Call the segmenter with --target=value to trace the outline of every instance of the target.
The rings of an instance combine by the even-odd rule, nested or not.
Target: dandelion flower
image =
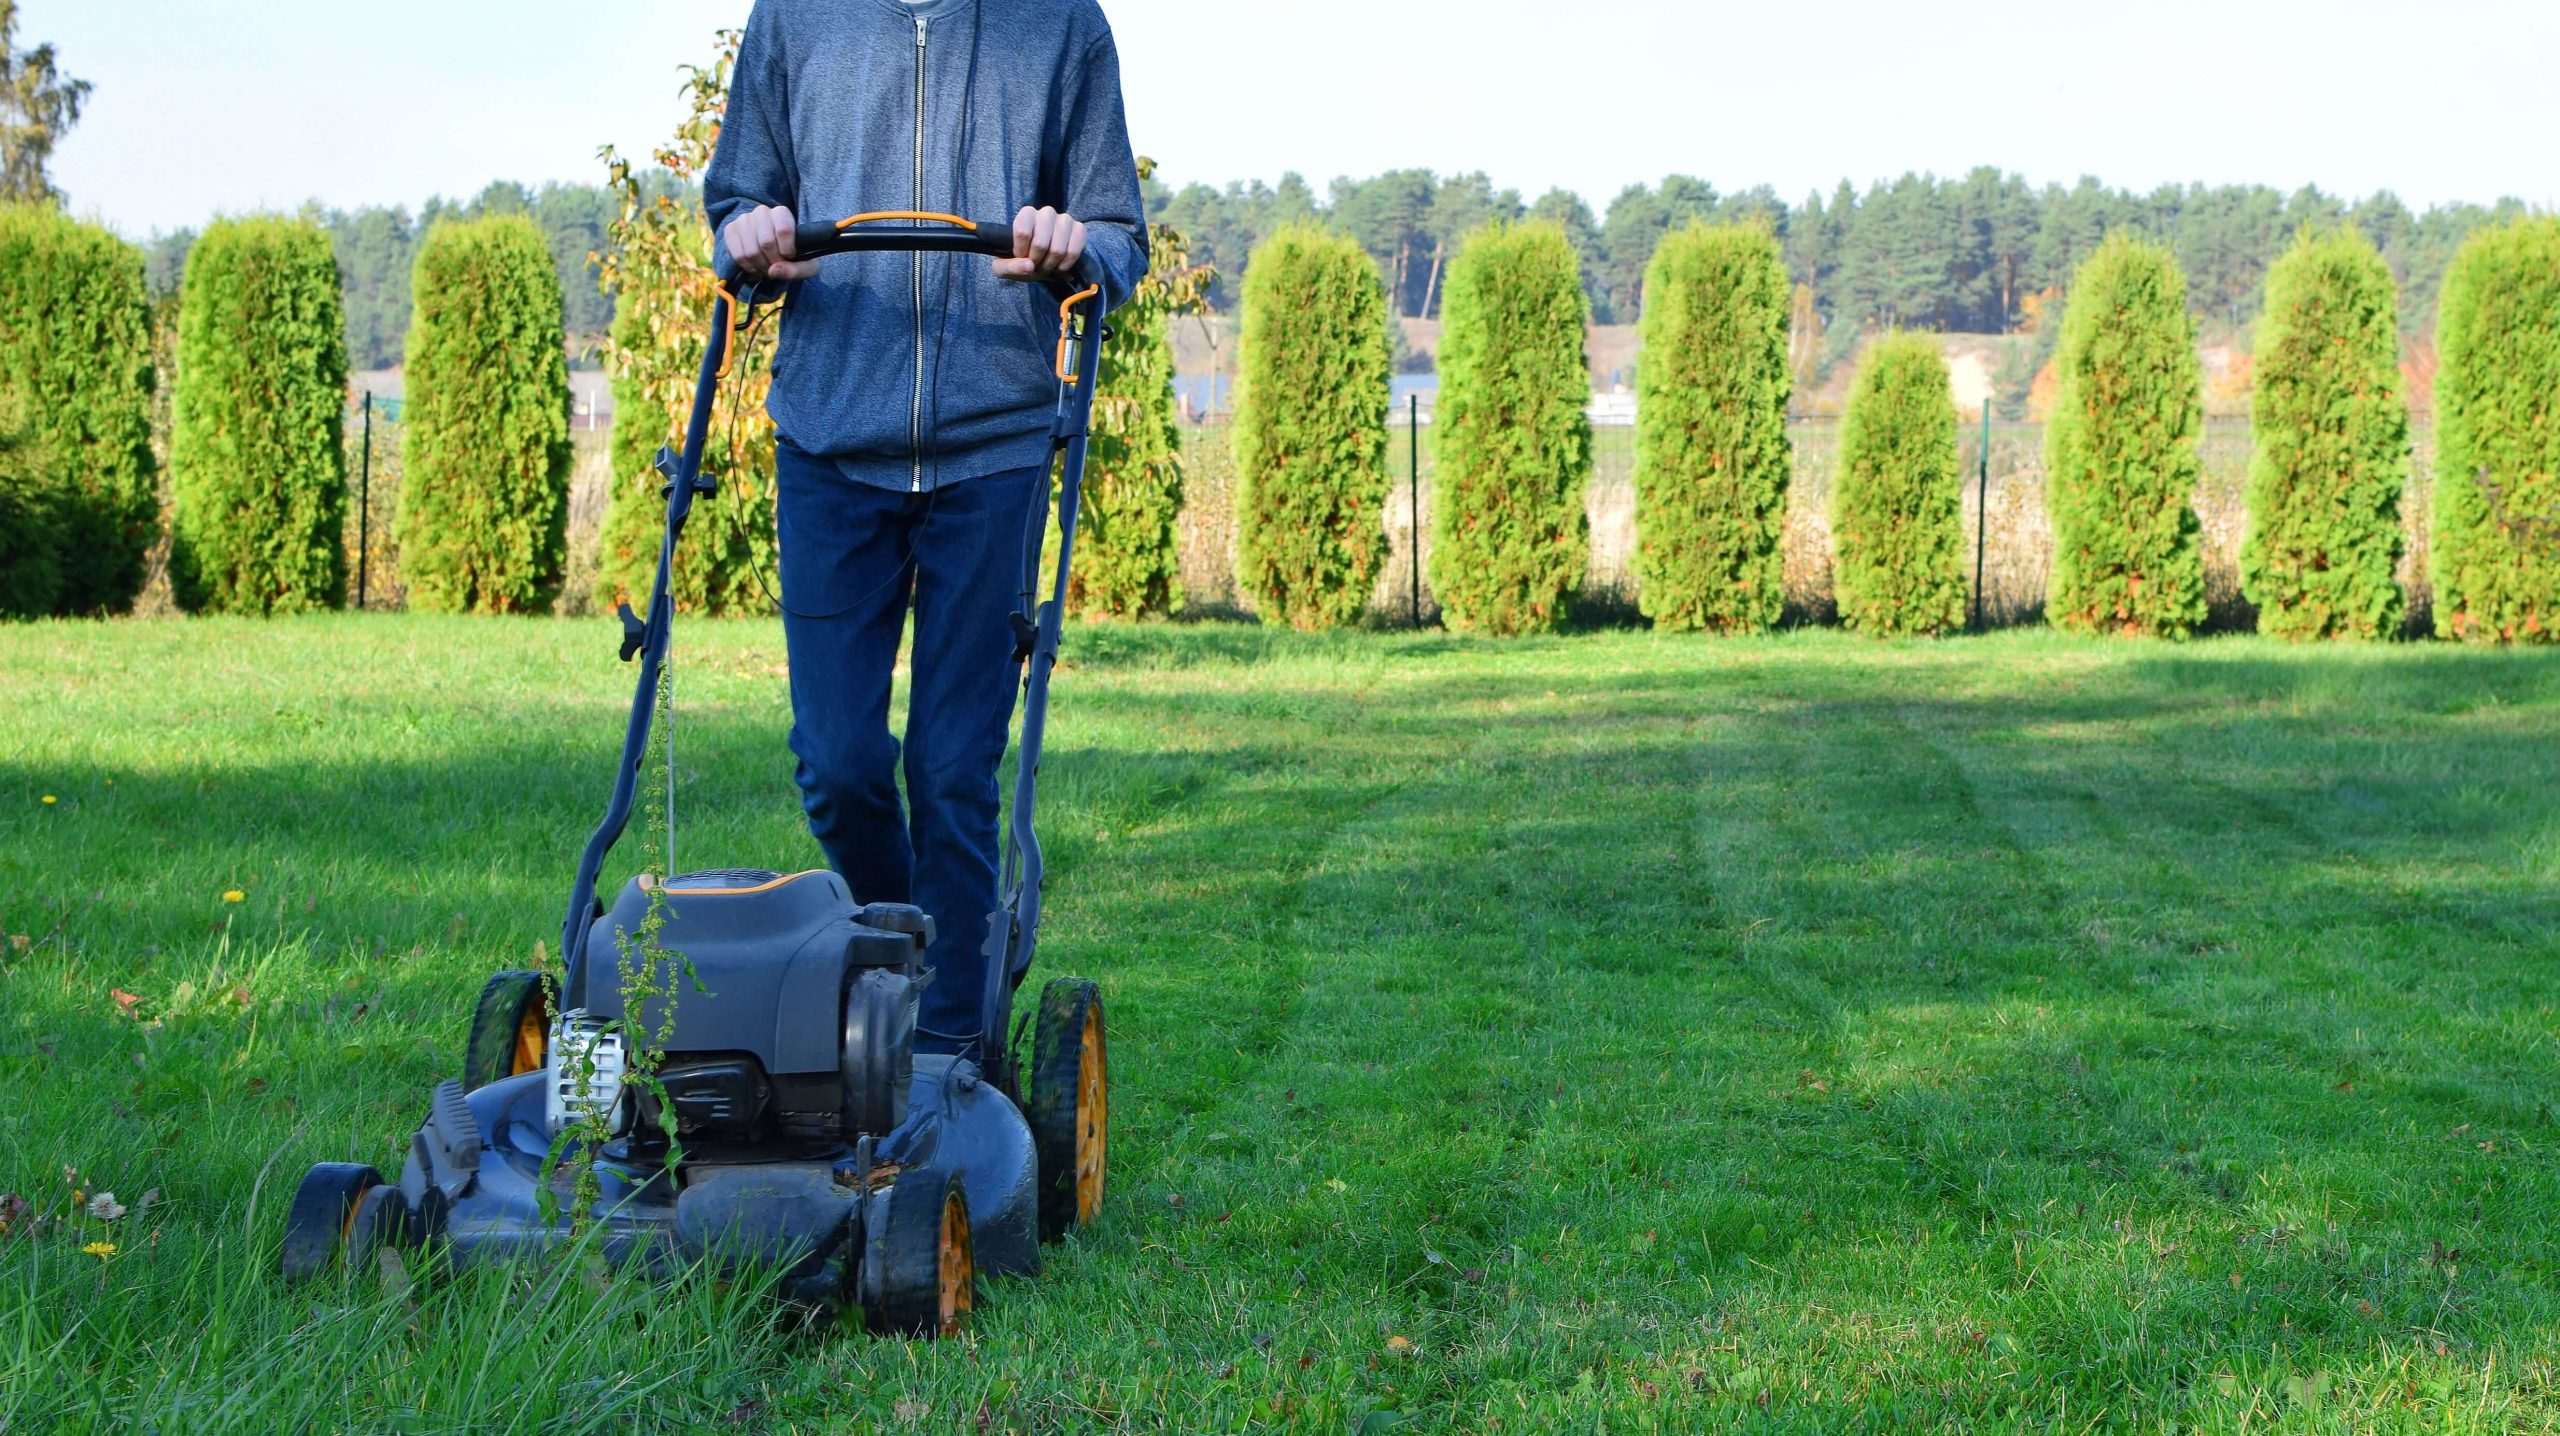
[[[82,1249],[84,1253],[105,1261],[112,1258],[118,1249],[115,1243],[103,1241],[86,1244]]]
[[[51,794],[42,795],[41,801],[43,805],[50,806],[57,805],[58,800],[56,796]]]
[[[221,899],[226,903],[236,904],[245,901],[245,893],[237,889],[225,891]]]

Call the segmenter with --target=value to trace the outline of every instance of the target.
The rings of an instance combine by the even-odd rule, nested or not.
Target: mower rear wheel
[[[860,1302],[868,1328],[880,1335],[947,1337],[957,1336],[975,1305],[975,1269],[966,1195],[957,1174],[928,1169],[902,1174],[880,1201],[867,1235],[859,1278]]]
[[[310,1169],[295,1192],[286,1217],[286,1231],[280,1258],[281,1275],[289,1282],[309,1281],[330,1269],[348,1248],[360,1209],[367,1195],[383,1185],[381,1174],[368,1164],[322,1163]]]
[[[461,1079],[465,1091],[474,1091],[504,1079],[544,1068],[552,1018],[550,991],[543,975],[528,971],[504,971],[491,976],[478,998],[467,1040]]]
[[[1028,1111],[1038,1162],[1040,1232],[1043,1240],[1058,1240],[1068,1229],[1095,1221],[1102,1207],[1107,1171],[1108,1107],[1107,1050],[1103,1006],[1097,983],[1084,979],[1059,977],[1044,987],[1035,1031]]]

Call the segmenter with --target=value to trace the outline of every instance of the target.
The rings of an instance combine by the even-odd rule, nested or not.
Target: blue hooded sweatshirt
[[[878,211],[942,211],[1008,227],[1021,206],[1055,206],[1090,227],[1079,278],[1101,286],[1106,307],[1124,302],[1146,271],[1145,219],[1110,28],[1094,0],[756,0],[738,56],[725,123],[703,190],[713,234],[755,205],[787,205],[801,222]],[[981,255],[872,254],[831,257],[792,293],[783,314],[768,410],[784,443],[830,462],[854,482],[911,492],[1044,462],[1053,407],[1057,302],[1045,285],[996,279]]]

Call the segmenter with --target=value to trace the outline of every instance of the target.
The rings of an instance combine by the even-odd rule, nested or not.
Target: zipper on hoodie
[[[925,377],[925,338],[923,316],[923,253],[911,254],[914,355],[914,384],[911,394],[911,492],[921,492],[922,464],[921,425],[922,389]],[[913,208],[919,212],[925,209],[924,173],[926,105],[927,18],[920,15],[914,18],[916,56]]]

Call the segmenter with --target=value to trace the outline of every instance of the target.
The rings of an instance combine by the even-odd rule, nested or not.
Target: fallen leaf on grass
[[[1413,1354],[1416,1345],[1409,1339],[1400,1335],[1393,1335],[1388,1340],[1385,1348],[1389,1355],[1402,1356]]]
[[[111,996],[124,1015],[132,1015],[142,999],[139,995],[129,993],[119,989],[111,989]]]
[[[29,949],[32,940],[28,934],[12,934],[9,939],[10,945],[14,951],[23,953]]]
[[[1348,1184],[1339,1178],[1329,1178],[1324,1185],[1330,1190],[1338,1194],[1347,1192],[1349,1188]]]

